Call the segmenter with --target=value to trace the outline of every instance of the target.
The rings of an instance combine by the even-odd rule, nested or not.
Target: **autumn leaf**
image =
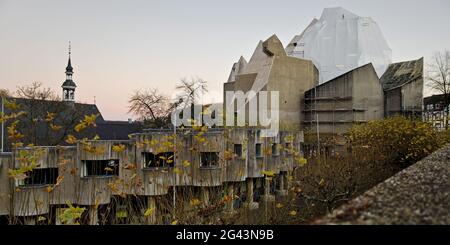
[[[195,198],[190,200],[190,205],[196,207],[194,206],[198,206],[202,203],[201,202],[199,199]]]
[[[326,184],[325,180],[322,178],[321,179],[319,182],[319,186],[321,187],[324,187]]]
[[[173,173],[177,174],[181,174],[183,172],[178,168],[173,168]]]
[[[47,112],[47,115],[45,120],[46,122],[50,122],[53,121],[56,115],[56,113]]]
[[[113,145],[112,147],[112,151],[119,153],[124,151],[126,147],[126,146],[122,144],[117,144],[119,145]]]
[[[150,208],[146,209],[146,211],[144,212],[144,216],[148,217],[149,216],[153,214],[154,212],[154,208]]]
[[[129,170],[131,170],[136,169],[136,165],[131,163],[126,164],[123,168]]]
[[[77,143],[77,141],[76,137],[70,134],[67,136],[66,142],[69,144],[73,144]]]
[[[269,177],[274,177],[275,173],[272,171],[265,170],[267,171],[262,171],[261,174],[266,175],[264,176],[271,178]]]
[[[43,216],[39,216],[37,221],[40,222],[46,221],[47,219]]]
[[[276,208],[282,208],[283,206],[283,204],[279,203],[277,203],[276,206]]]
[[[62,127],[63,126],[52,124],[50,124],[50,128],[54,131],[59,131]]]
[[[184,160],[182,164],[185,168],[186,167],[190,166],[190,162],[188,160]]]
[[[302,167],[306,165],[307,161],[308,160],[303,157],[296,157],[295,159],[298,164]]]
[[[297,211],[293,210],[289,212],[289,215],[294,216],[298,215],[297,214]]]
[[[173,220],[171,223],[171,225],[177,225],[178,224],[178,220]]]
[[[20,109],[20,105],[16,103],[16,100],[12,100],[10,101],[6,99],[4,99],[4,107],[12,111]]]

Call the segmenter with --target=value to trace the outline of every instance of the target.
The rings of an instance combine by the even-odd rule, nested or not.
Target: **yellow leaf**
[[[173,168],[173,173],[177,174],[181,174],[183,172],[178,168]]]
[[[50,122],[53,121],[56,115],[57,114],[53,113],[47,112],[47,115],[45,120],[46,122]]]
[[[43,216],[39,216],[38,218],[38,222],[41,222],[46,220],[47,219]]]
[[[171,223],[171,225],[177,225],[178,224],[178,220],[173,220]]]
[[[199,199],[195,198],[196,199],[191,199],[190,201],[190,205],[193,206],[197,206],[201,204],[201,201]]]
[[[144,212],[144,216],[147,216],[145,217],[152,215],[154,212],[154,208],[149,208]]]
[[[190,162],[188,160],[184,160],[182,164],[185,168],[186,167],[190,166]]]
[[[69,144],[75,144],[77,141],[76,137],[70,134],[67,136],[66,142]]]
[[[112,150],[115,152],[123,152],[125,150],[126,146],[122,144],[118,144],[120,145],[114,145],[112,146]]]
[[[297,211],[293,210],[289,212],[289,215],[294,216],[298,215],[297,214]]]
[[[279,203],[277,203],[276,206],[276,208],[282,208],[283,206],[283,204]]]
[[[62,126],[51,124],[50,123],[50,128],[54,131],[59,131],[62,127]]]
[[[272,171],[265,170],[267,171],[262,171],[261,174],[265,175],[267,177],[272,177],[276,174]]]

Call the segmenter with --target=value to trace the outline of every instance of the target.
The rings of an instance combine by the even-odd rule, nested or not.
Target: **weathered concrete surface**
[[[332,212],[331,214],[313,222],[315,224],[450,224],[450,144],[422,160],[402,171]]]

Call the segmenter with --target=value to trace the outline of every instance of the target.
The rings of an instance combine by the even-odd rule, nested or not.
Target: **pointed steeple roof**
[[[71,44],[69,40],[69,50],[68,55],[69,55],[68,59],[68,63],[67,65],[65,75],[66,73],[66,80],[63,82],[62,87],[65,88],[75,88],[76,86],[75,82],[72,79],[73,72],[73,68],[71,64]]]
[[[73,72],[73,68],[71,64],[71,60],[70,53],[69,54],[68,64],[66,68],[66,72]]]

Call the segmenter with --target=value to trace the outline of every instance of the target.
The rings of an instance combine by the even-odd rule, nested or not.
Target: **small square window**
[[[219,165],[219,156],[218,152],[201,152],[200,155],[200,166],[201,168],[216,167]]]
[[[117,159],[111,159],[107,160],[82,160],[82,177],[97,176],[118,176],[119,174],[119,160]]]
[[[148,152],[142,152],[143,164],[144,168],[148,168],[167,167],[173,167],[174,165],[174,152],[161,152],[155,155],[154,153]]]

